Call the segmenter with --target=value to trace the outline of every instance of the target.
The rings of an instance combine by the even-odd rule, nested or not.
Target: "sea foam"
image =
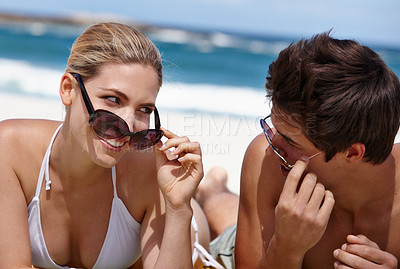
[[[181,111],[195,113],[209,113],[228,114],[234,116],[259,116],[266,115],[269,110],[269,106],[266,100],[264,91],[247,87],[222,86],[209,84],[193,84],[174,82],[165,82],[160,91],[157,101],[157,105],[160,110],[165,109],[175,111]],[[59,70],[36,66],[28,62],[17,60],[4,59],[0,58],[0,92],[23,94],[55,98],[59,96],[58,90],[63,70]]]

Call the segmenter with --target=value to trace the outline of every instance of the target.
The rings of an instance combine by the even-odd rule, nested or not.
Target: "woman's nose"
[[[133,112],[129,112],[130,111],[120,114],[120,117],[125,121],[128,126],[130,132],[134,132],[135,120],[135,114]]]

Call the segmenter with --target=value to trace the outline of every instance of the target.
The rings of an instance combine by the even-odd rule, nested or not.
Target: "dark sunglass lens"
[[[274,133],[273,133],[272,129],[266,129],[267,135],[268,135],[270,140],[272,141],[273,137],[274,137]]]
[[[154,145],[159,142],[163,135],[163,131],[159,130],[155,130],[151,129],[152,130],[146,130],[140,131],[136,133],[131,137],[130,144],[132,147],[139,150],[143,150],[148,148]]]
[[[265,121],[266,120],[263,120],[261,121],[262,127],[264,131],[268,136],[271,141],[272,141],[272,140],[274,136],[274,134],[272,130],[269,126]]]
[[[117,139],[122,137],[126,135],[129,130],[124,121],[113,113],[105,111],[96,111],[98,114],[93,123],[93,129],[96,133],[98,135],[103,138],[108,139]]]

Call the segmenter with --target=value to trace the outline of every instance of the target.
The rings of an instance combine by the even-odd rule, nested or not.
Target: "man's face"
[[[272,113],[270,117],[271,121],[268,125],[272,128],[273,133],[271,142],[273,147],[278,153],[282,157],[290,164],[292,165],[299,159],[303,156],[313,159],[313,162],[320,158],[323,160],[323,154],[313,144],[302,132],[300,127],[298,127],[297,123],[289,117],[285,115]],[[282,164],[280,168],[283,175],[286,176],[290,170],[289,166],[283,164],[285,163],[281,158],[277,156],[280,160]]]

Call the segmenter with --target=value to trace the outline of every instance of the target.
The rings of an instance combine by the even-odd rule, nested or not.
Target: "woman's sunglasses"
[[[76,73],[71,73],[77,80],[79,82],[82,95],[85,105],[89,114],[89,124],[97,135],[101,138],[106,139],[117,140],[126,136],[130,136],[129,145],[133,148],[139,150],[144,150],[151,147],[160,141],[164,133],[160,128],[160,121],[158,112],[156,107],[154,111],[155,125],[155,129],[148,129],[135,132],[130,132],[128,125],[121,117],[109,111],[100,109],[94,110],[86,89],[80,75]]]

